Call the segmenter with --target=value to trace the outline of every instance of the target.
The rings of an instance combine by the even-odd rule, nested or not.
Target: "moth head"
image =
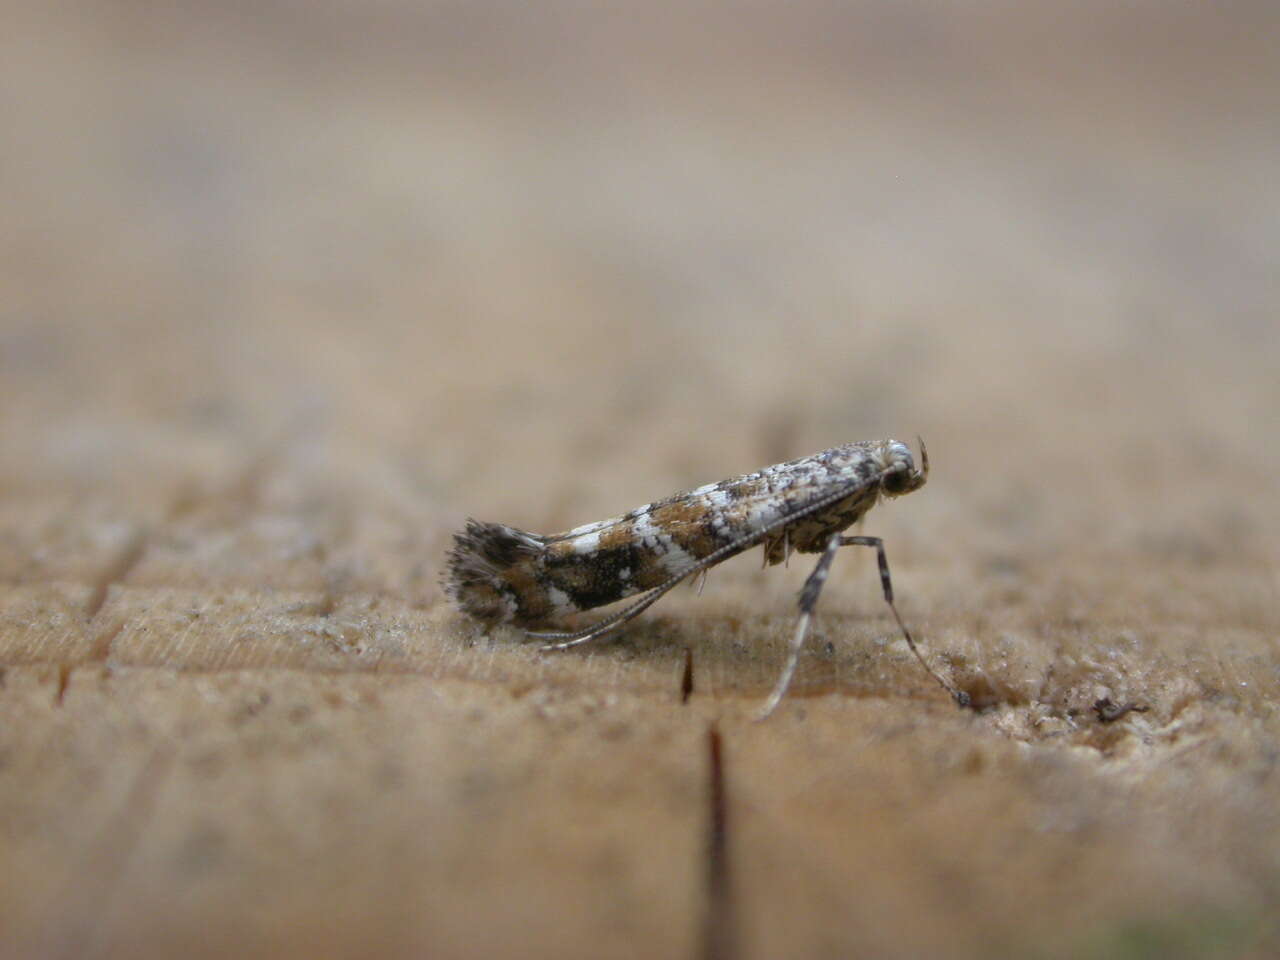
[[[886,441],[882,454],[883,472],[881,482],[881,490],[890,497],[900,496],[922,487],[927,481],[929,466],[927,450],[922,439],[917,437],[920,448],[920,467],[916,467],[910,448],[906,444],[896,441]]]

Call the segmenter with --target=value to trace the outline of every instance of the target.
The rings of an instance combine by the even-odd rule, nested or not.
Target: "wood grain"
[[[693,12],[680,32],[581,12],[528,23],[499,6],[482,23],[445,10],[265,7],[252,16],[81,5],[15,5],[0,46],[6,89],[35,90],[32,111],[3,106],[9,144],[0,195],[23,223],[0,243],[0,943],[3,957],[1262,957],[1275,955],[1280,874],[1280,505],[1274,269],[1280,215],[1261,154],[1275,153],[1270,8],[1161,14],[1158,31],[1107,5],[1005,12],[999,30],[947,11],[885,18],[883,9]],[[780,670],[807,561],[765,572],[754,553],[713,570],[702,594],[679,589],[618,637],[551,657],[507,629],[485,634],[444,605],[436,580],[449,536],[467,514],[548,532],[616,514],[657,497],[854,438],[926,437],[934,467],[926,489],[873,511],[864,532],[885,537],[901,610],[927,656],[975,698],[959,711],[910,657],[881,601],[873,557],[838,556],[792,694],[767,724],[750,719]]]

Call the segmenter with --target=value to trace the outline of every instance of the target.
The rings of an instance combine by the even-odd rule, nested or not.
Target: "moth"
[[[809,456],[670,496],[618,516],[547,537],[501,524],[468,520],[448,555],[441,585],[452,602],[465,613],[487,624],[509,623],[526,629],[526,635],[553,642],[544,649],[563,650],[601,637],[633,619],[682,581],[755,546],[762,546],[765,565],[783,563],[792,552],[821,554],[799,593],[799,615],[784,668],[760,715],[767,716],[778,706],[791,683],[816,605],[839,547],[862,546],[876,549],[884,597],[912,653],[931,676],[963,707],[969,696],[936,673],[923,658],[895,605],[887,556],[881,538],[843,534],[883,498],[897,498],[925,485],[930,463],[922,440],[919,469],[907,444],[892,440],[850,442]],[[637,596],[637,600],[593,624],[575,631],[541,630],[564,617]]]

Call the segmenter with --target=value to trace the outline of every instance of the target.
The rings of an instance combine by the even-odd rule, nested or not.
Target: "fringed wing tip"
[[[515,597],[509,575],[513,568],[537,556],[544,547],[544,537],[502,524],[483,522],[468,517],[462,530],[454,534],[454,544],[446,556],[446,565],[439,581],[447,597],[463,611],[482,620],[509,620],[515,613]]]

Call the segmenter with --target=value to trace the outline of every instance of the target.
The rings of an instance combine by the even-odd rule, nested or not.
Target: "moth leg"
[[[878,537],[860,536],[839,536],[838,546],[858,545],[876,548],[884,598],[912,652],[925,670],[947,691],[959,706],[966,707],[970,705],[970,697],[942,677],[929,666],[918,649],[913,638],[896,608],[887,557],[882,539]]]
[[[551,631],[526,631],[525,635],[530,638],[559,640],[562,642],[546,644],[540,649],[544,651],[565,650],[595,640],[611,632],[641,612],[642,607],[624,618],[606,618],[580,630],[563,632]]]
[[[814,569],[806,580],[800,593],[799,603],[800,615],[791,642],[787,661],[783,671],[772,692],[757,716],[758,721],[767,718],[778,706],[791,683],[808,630],[813,610],[827,577],[836,552],[842,544],[840,534],[835,534],[829,540],[823,553]]]
[[[789,529],[784,527],[782,534],[782,548],[784,568],[789,568],[789,558],[792,551],[789,538]],[[764,549],[762,553],[762,570],[769,566],[770,560],[769,543],[766,539]]]
[[[567,634],[573,638],[561,642],[546,644],[540,648],[544,651],[553,651],[566,650],[589,642],[610,633],[622,623],[617,623],[602,621],[583,631]],[[549,637],[562,636],[566,634],[526,631],[526,637],[545,639]]]
[[[629,606],[618,612],[578,631],[564,632],[526,631],[526,636],[531,638],[557,640],[562,642],[544,645],[541,650],[548,651],[568,649],[601,637],[636,617],[687,576],[695,571],[691,570],[673,577]]]

